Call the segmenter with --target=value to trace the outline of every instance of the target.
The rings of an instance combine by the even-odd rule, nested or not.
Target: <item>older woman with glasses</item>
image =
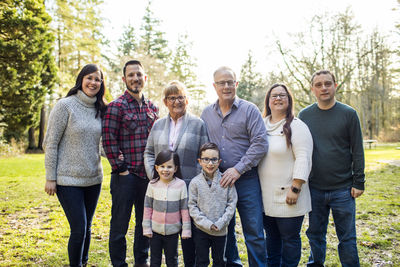
[[[301,256],[301,243],[300,232],[305,214],[311,211],[311,201],[309,187],[307,182],[311,167],[313,144],[312,137],[308,128],[303,122],[294,116],[294,103],[292,94],[284,84],[275,84],[268,91],[266,95],[264,112],[263,116],[266,127],[269,146],[268,152],[261,161],[258,168],[264,208],[264,228],[266,233],[267,253],[268,266],[298,266]]]
[[[178,81],[171,81],[164,90],[164,103],[170,112],[167,117],[157,120],[154,124],[148,138],[146,148],[144,154],[144,161],[147,174],[148,177],[153,177],[154,164],[156,155],[162,150],[169,149],[177,153],[180,159],[180,167],[182,174],[184,180],[188,186],[192,178],[200,173],[201,169],[197,161],[198,153],[200,149],[201,145],[208,142],[207,130],[203,121],[199,118],[187,112],[187,107],[188,101],[184,84]],[[184,266],[195,266],[195,246],[192,238],[188,239],[181,239],[184,261]]]

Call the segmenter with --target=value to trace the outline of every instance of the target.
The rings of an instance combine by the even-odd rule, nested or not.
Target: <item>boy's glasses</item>
[[[206,158],[202,158],[200,159],[203,163],[208,164],[211,162],[213,164],[217,164],[219,160],[219,158],[213,157],[215,158],[210,158],[204,157]]]

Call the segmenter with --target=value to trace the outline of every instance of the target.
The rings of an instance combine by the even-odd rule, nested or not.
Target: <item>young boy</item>
[[[213,266],[225,266],[225,261],[224,257],[227,229],[227,227],[236,209],[237,195],[235,187],[230,187],[224,188],[220,186],[221,174],[218,168],[221,161],[219,150],[216,144],[212,143],[206,143],[200,147],[198,160],[202,168],[202,172],[191,180],[189,187],[189,212],[196,228],[193,229],[196,252],[196,265],[201,267],[209,265],[209,249],[211,245]]]

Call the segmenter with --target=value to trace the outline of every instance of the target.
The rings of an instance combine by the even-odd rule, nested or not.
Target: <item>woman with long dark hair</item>
[[[265,100],[265,107],[263,116],[267,131],[269,148],[267,153],[260,163],[258,168],[264,208],[264,228],[266,233],[267,253],[268,266],[297,266],[301,257],[301,244],[300,231],[305,214],[311,210],[311,202],[310,193],[307,181],[311,168],[311,161],[313,146],[312,137],[308,128],[303,122],[294,116],[294,102],[292,94],[284,84],[274,84],[267,92]]]
[[[70,235],[68,245],[68,253],[70,266],[86,266],[88,259],[88,253],[91,236],[91,225],[101,188],[103,173],[100,158],[101,119],[105,111],[106,105],[103,98],[105,91],[104,76],[98,65],[88,63],[79,73],[75,85],[68,93],[66,97],[57,102],[50,114],[47,131],[44,142],[46,177],[45,192],[50,195],[56,194],[63,209],[70,225]]]

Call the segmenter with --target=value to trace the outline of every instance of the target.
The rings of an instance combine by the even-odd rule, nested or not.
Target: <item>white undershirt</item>
[[[182,126],[183,116],[179,118],[178,119],[176,123],[175,122],[171,117],[170,119],[170,123],[169,142],[169,146],[170,150],[173,150],[173,148],[177,141],[177,137],[178,138],[181,126]]]

